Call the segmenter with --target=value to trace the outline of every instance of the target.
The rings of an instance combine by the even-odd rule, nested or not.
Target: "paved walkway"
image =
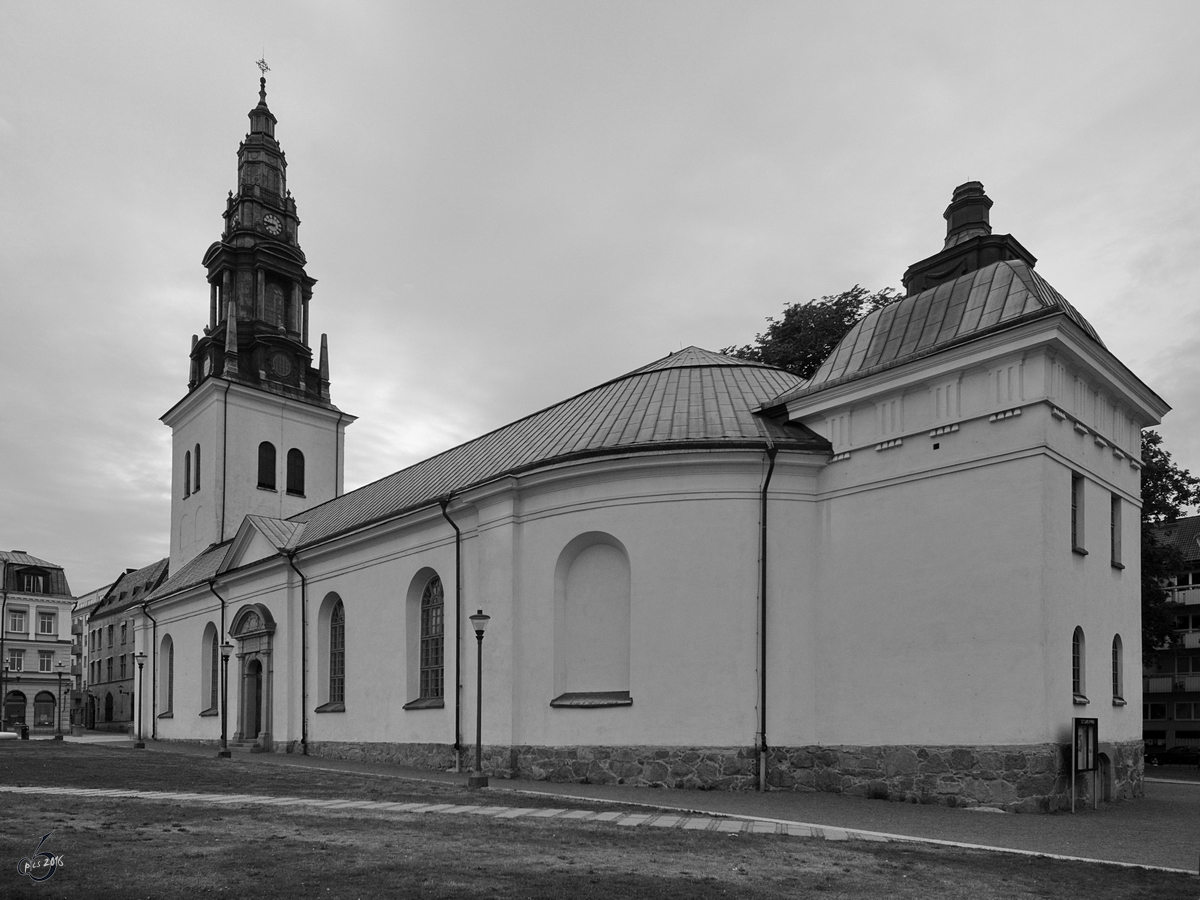
[[[1200,785],[1194,770],[1160,768],[1147,781],[1145,798],[1135,802],[1114,803],[1095,811],[1080,806],[1076,814],[1022,815],[860,799],[820,792],[709,792],[491,779],[491,786],[478,794],[479,804],[402,804],[355,800],[310,800],[305,798],[149,792],[0,787],[0,791],[39,791],[164,799],[169,796],[201,802],[237,802],[320,807],[377,809],[401,813],[474,814],[504,819],[525,816],[587,821],[610,821],[622,825],[791,835],[839,840],[913,841],[1158,868],[1195,873],[1200,855]],[[347,772],[411,780],[465,785],[466,773],[431,771],[381,764],[295,755],[238,753],[236,759],[251,763]],[[147,751],[210,757],[211,748],[147,741]],[[605,802],[645,808],[643,813],[571,809],[572,801]],[[536,809],[521,806],[522,794],[560,797],[562,808]],[[66,740],[132,746],[128,738],[113,741],[110,736],[87,735]]]

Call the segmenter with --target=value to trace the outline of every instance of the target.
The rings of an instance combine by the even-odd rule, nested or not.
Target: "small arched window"
[[[190,451],[186,451],[185,455],[183,471],[184,476],[183,495],[185,498],[191,495],[191,484],[192,456]]]
[[[289,494],[303,496],[305,491],[305,462],[303,454],[299,449],[293,448],[288,451],[287,458],[287,476],[286,489]]]
[[[1072,645],[1072,688],[1075,701],[1087,702],[1085,690],[1086,686],[1085,655],[1085,640],[1083,631],[1081,627],[1076,627],[1073,634]]]
[[[329,703],[345,703],[345,618],[343,601],[338,600],[331,611],[329,631]]]
[[[259,489],[276,490],[276,451],[274,445],[265,441],[259,444],[258,453],[258,485]]]
[[[193,489],[196,493],[200,490],[201,482],[200,474],[201,466],[201,454],[200,445],[196,444],[194,448],[194,468]]]
[[[1119,634],[1114,636],[1112,646],[1112,677],[1113,701],[1119,705],[1124,703],[1123,692],[1123,644]]]

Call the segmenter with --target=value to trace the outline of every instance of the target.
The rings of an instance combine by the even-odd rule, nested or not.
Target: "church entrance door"
[[[246,717],[244,725],[244,732],[249,739],[255,739],[262,730],[263,674],[261,662],[255,659],[250,661],[246,668],[246,682],[245,686],[246,708]]]

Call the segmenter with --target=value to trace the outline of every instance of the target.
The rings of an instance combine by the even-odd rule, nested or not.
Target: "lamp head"
[[[220,645],[220,650],[223,660],[228,661],[234,648],[230,642],[226,641]]]
[[[490,620],[490,616],[485,615],[481,609],[475,614],[470,616],[469,618],[478,638],[482,639],[487,624]]]

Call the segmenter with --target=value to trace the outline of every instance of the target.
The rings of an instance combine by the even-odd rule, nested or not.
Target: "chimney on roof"
[[[955,187],[951,202],[944,212],[944,217],[947,222],[947,232],[944,249],[948,249],[965,240],[978,235],[990,235],[992,231],[989,220],[989,211],[994,202],[985,194],[982,182],[970,181]]]
[[[125,574],[130,574],[134,573],[139,570],[135,568],[128,568],[125,570]]]
[[[28,555],[26,551],[13,549],[15,550],[10,551],[11,553]]]

